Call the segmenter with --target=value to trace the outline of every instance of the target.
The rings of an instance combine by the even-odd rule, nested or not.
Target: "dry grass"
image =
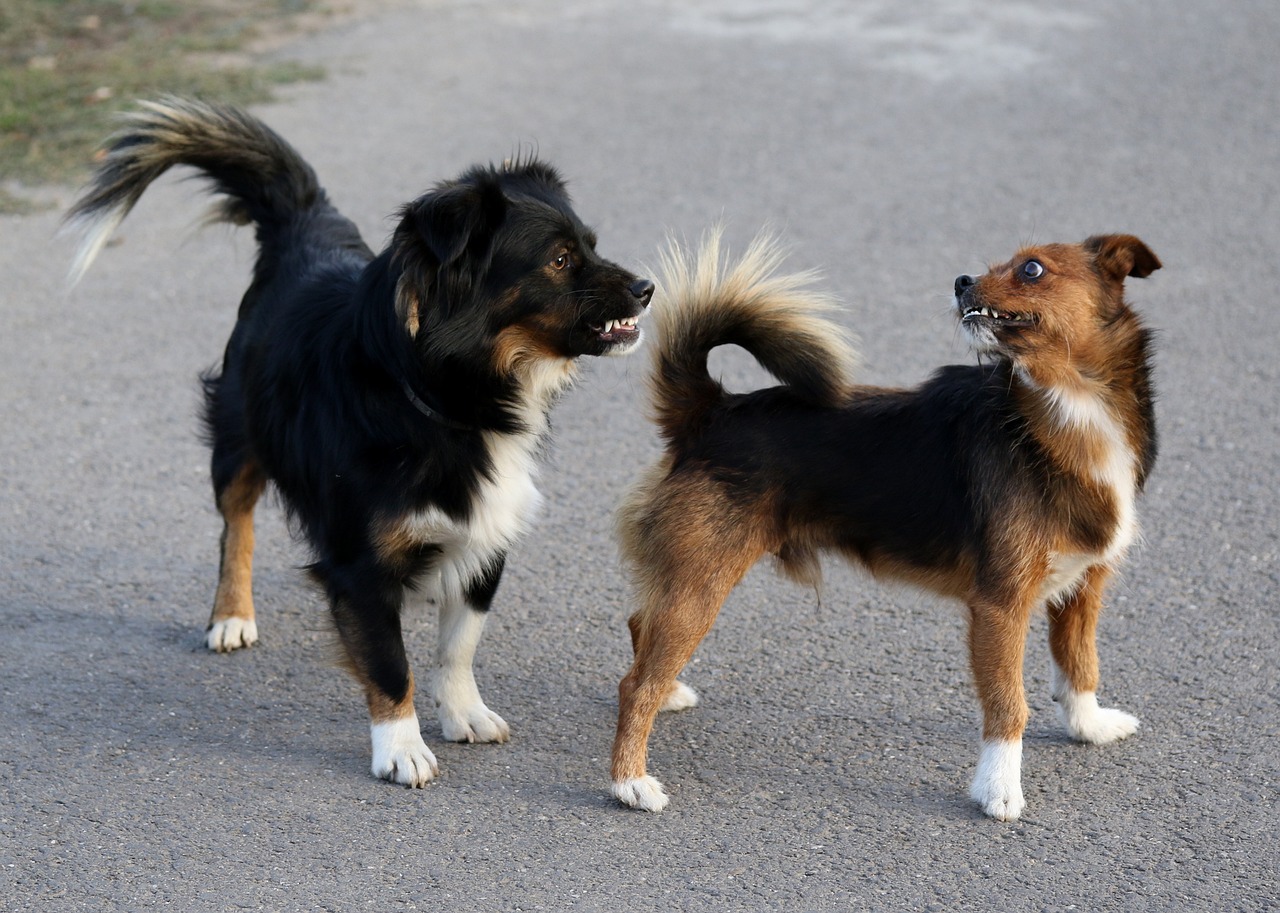
[[[0,212],[22,211],[32,205],[27,188],[78,181],[85,174],[95,149],[113,128],[113,114],[137,98],[164,93],[188,94],[240,104],[266,100],[275,84],[321,77],[320,70],[274,60],[253,51],[269,37],[285,33],[320,4],[315,0],[55,0],[5,0],[0,7],[0,203]]]

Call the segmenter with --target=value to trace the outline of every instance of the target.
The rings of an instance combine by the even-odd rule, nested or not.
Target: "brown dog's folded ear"
[[[1127,277],[1145,278],[1163,265],[1156,255],[1138,238],[1132,235],[1117,234],[1092,236],[1083,243],[1084,249],[1094,254],[1096,265],[1113,280],[1122,280]]]

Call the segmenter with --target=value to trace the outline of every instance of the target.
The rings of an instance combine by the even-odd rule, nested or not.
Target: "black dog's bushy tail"
[[[125,128],[109,140],[101,161],[84,192],[65,216],[69,226],[83,234],[83,240],[70,272],[72,283],[80,279],[111,235],[150,184],[175,164],[197,168],[213,181],[214,189],[225,196],[213,217],[241,224],[252,222],[267,231],[325,198],[313,170],[289,144],[256,118],[233,107],[173,97],[139,103],[141,109],[127,116]]]
[[[823,315],[834,307],[832,298],[812,288],[812,273],[777,274],[784,255],[774,239],[760,235],[736,263],[727,263],[721,251],[721,231],[709,231],[696,252],[686,253],[673,240],[661,258],[660,300],[655,302],[656,341],[652,382],[654,418],[665,438],[675,441],[684,429],[692,429],[726,395],[722,386],[709,375],[707,355],[715,347],[732,343],[746,349],[771,374],[805,400],[818,405],[836,406],[846,397],[856,356],[847,333]]]

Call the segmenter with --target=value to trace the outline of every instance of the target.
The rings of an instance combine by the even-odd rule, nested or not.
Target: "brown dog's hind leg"
[[[683,682],[676,680],[672,685],[658,712],[679,711],[697,706],[700,699],[696,690]],[[629,617],[628,622],[634,656],[638,649],[638,643],[640,619],[640,613],[636,613]]]
[[[724,600],[748,570],[767,550],[757,537],[759,525],[746,518],[724,516],[723,503],[701,497],[696,505],[683,500],[679,513],[651,513],[642,524],[632,526],[628,539],[640,573],[643,607],[628,621],[635,655],[633,666],[619,685],[619,714],[612,758],[613,795],[624,804],[649,811],[660,811],[669,801],[660,783],[646,773],[647,744],[658,711],[672,709],[694,692],[677,681],[677,677],[712,626]]]
[[[224,522],[224,530],[221,537],[219,579],[213,607],[206,634],[206,642],[209,649],[224,652],[250,646],[258,640],[252,593],[252,562],[255,542],[253,520],[255,506],[265,487],[266,478],[257,465],[251,462],[244,462],[226,485],[216,492],[217,505]]]
[[[660,811],[668,801],[660,782],[646,775],[647,744],[656,716],[678,687],[677,677],[713,623],[724,597],[720,594],[681,598],[674,593],[657,594],[639,623],[642,627],[632,668],[619,684],[619,712],[612,758],[613,795],[627,805],[649,811]]]
[[[1106,565],[1095,565],[1087,571],[1083,580],[1073,592],[1048,607],[1050,649],[1052,654],[1051,695],[1055,702],[1059,718],[1071,736],[1079,741],[1102,744],[1124,738],[1139,729],[1139,721],[1129,714],[1114,708],[1099,708],[1096,693],[1099,682],[1099,667],[1096,646],[1096,627],[1101,610],[1103,593],[1112,571]]]

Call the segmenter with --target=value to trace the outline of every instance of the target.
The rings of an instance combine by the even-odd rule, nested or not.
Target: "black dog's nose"
[[[954,284],[954,290],[957,297],[962,295],[969,288],[975,284],[975,278],[966,274],[964,274],[957,277]]]
[[[655,289],[655,285],[653,281],[646,279],[640,279],[633,282],[629,288],[630,293],[639,301],[641,307],[647,307],[653,294]]]

